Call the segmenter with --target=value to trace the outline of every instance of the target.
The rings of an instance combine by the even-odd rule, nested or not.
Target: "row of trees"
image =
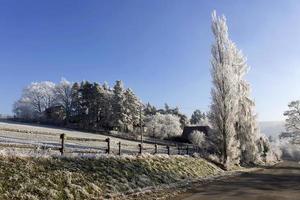
[[[124,88],[122,81],[116,81],[115,85],[111,89],[106,83],[102,85],[97,83],[91,83],[87,81],[84,81],[80,83],[71,83],[64,79],[60,83],[56,84],[49,82],[32,83],[24,89],[20,99],[14,104],[14,113],[19,118],[40,121],[44,121],[61,124],[75,124],[84,129],[97,129],[102,128],[109,129],[114,128],[123,131],[129,131],[140,124],[143,116],[141,116],[142,103],[130,88]]]
[[[14,112],[17,118],[33,121],[52,123],[62,125],[75,126],[82,129],[94,130],[105,129],[113,129],[124,132],[133,132],[137,127],[140,132],[140,124],[147,129],[147,133],[151,136],[164,138],[178,135],[182,133],[182,128],[189,123],[187,116],[181,113],[177,107],[171,108],[167,103],[163,109],[158,109],[154,106],[148,103],[144,105],[130,88],[124,88],[122,81],[116,81],[115,85],[111,88],[107,83],[102,84],[85,81],[78,83],[72,83],[64,79],[57,84],[48,81],[31,83],[23,91],[21,97],[14,105]],[[197,109],[193,114],[191,120],[191,124],[200,124],[206,115]]]
[[[225,17],[217,17],[215,10],[212,15],[212,30],[214,35],[215,41],[212,46],[211,73],[213,81],[211,111],[209,116],[217,138],[219,138],[223,164],[226,168],[243,163],[247,164],[260,162],[263,156],[265,156],[270,149],[267,139],[260,136],[259,129],[257,123],[256,116],[254,111],[255,105],[254,101],[250,98],[250,86],[245,79],[245,76],[249,68],[246,62],[246,59],[243,54],[230,39],[228,35],[228,29]]]

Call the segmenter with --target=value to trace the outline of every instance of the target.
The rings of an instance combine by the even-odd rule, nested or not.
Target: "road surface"
[[[285,200],[300,200],[300,163],[288,161],[285,161],[272,167],[254,172],[244,173],[238,176],[210,183],[206,185],[195,185],[194,188],[178,196],[173,200],[235,200]]]

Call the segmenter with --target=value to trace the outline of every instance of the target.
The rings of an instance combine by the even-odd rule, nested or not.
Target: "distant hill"
[[[268,136],[278,137],[279,134],[285,130],[284,121],[263,121],[259,122],[261,133],[266,134],[264,135]]]

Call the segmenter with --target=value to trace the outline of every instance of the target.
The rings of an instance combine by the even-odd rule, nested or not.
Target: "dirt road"
[[[206,185],[195,185],[193,189],[186,192],[173,199],[174,200],[184,199],[185,200],[235,200],[239,199],[244,200],[296,200],[300,200],[300,163],[296,162],[286,161],[272,167],[254,172],[244,173],[235,177],[210,183]]]

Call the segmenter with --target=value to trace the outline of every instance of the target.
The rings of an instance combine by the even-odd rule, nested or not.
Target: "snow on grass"
[[[151,155],[135,156],[114,156],[104,155],[92,158],[80,157],[71,158],[63,157],[27,157],[9,156],[0,156],[0,199],[52,199],[56,200],[65,199],[100,199],[117,197],[127,199],[124,195],[141,191],[145,188],[158,187],[163,184],[170,184],[218,174],[222,172],[220,169],[200,158],[184,156]]]

